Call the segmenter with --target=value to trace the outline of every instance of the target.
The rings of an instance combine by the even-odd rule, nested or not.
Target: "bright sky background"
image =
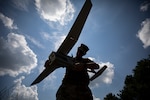
[[[65,72],[65,68],[58,69],[50,75],[45,80],[38,84],[31,87],[29,86],[33,81],[40,73],[43,69],[44,62],[46,61],[49,55],[52,51],[56,51],[69,31],[83,5],[86,0],[0,0],[0,93],[0,97],[4,99],[9,96],[9,99],[14,100],[55,100],[55,96],[56,92],[60,85],[63,78]],[[88,45],[90,49],[85,57],[89,57],[99,64],[100,66],[107,65],[108,67],[106,71],[99,77],[90,83],[90,87],[92,91],[95,100],[102,100],[109,93],[117,94],[123,88],[124,84],[124,80],[126,76],[132,74],[132,69],[135,68],[137,61],[138,61],[144,58],[147,58],[150,53],[150,2],[147,0],[92,0],[93,6],[85,24],[79,39],[77,43],[74,47],[70,52],[69,55],[74,55],[75,57],[77,47],[82,43]]]

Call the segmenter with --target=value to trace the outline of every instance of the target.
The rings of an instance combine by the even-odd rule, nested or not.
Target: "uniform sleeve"
[[[83,60],[85,60],[85,66],[90,69],[99,69],[99,65],[93,61],[87,58]]]

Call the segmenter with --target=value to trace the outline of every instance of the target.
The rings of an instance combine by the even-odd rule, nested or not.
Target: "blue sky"
[[[40,83],[31,87],[29,86],[32,82],[40,73],[44,68],[43,66],[49,55],[52,51],[56,51],[61,43],[68,33],[78,14],[85,1],[86,0],[0,0],[0,50],[0,93],[2,99],[20,100],[55,100],[55,96],[56,92],[60,85],[62,80],[65,73],[65,68],[60,68],[55,71],[44,80]],[[74,47],[70,52],[69,55],[74,55],[75,57],[77,47],[82,43],[88,45],[90,49],[86,56],[97,62],[100,66],[107,65],[108,67],[102,75],[93,81],[89,85],[91,89],[93,94],[94,100],[102,100],[107,94],[111,92],[117,94],[123,88],[126,75],[132,74],[132,70],[136,65],[137,61],[147,57],[150,53],[150,2],[147,0],[91,0],[93,5],[91,10],[78,41]]]

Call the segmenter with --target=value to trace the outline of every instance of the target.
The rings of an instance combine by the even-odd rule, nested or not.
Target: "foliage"
[[[106,96],[104,99],[105,100],[119,100],[114,94],[110,93],[107,95]]]
[[[133,75],[128,75],[126,76],[124,84],[125,84],[123,88],[118,95],[118,99],[122,100],[147,100],[147,98],[150,98],[150,55],[149,58],[140,60],[141,61],[137,62],[137,66],[133,70]],[[115,95],[112,95],[112,96],[108,94],[104,99],[105,100],[118,100],[113,98],[115,97]],[[112,94],[111,92],[110,94]]]

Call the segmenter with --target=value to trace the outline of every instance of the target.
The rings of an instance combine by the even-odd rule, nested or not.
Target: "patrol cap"
[[[81,44],[80,47],[77,48],[83,52],[83,54],[87,54],[86,53],[89,49],[85,44]]]

